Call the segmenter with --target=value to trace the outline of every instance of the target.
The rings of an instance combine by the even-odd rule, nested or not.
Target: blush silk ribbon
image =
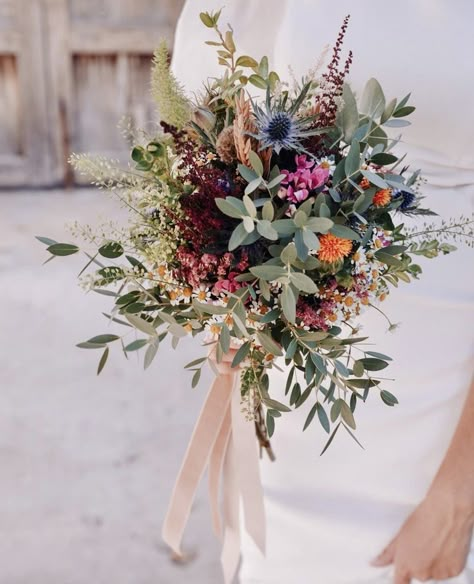
[[[240,500],[243,508],[245,528],[261,552],[265,553],[266,530],[263,491],[260,475],[259,459],[254,422],[247,420],[241,410],[241,398],[239,372],[231,368],[228,360],[217,365],[219,372],[211,387],[196,424],[176,481],[163,526],[162,535],[164,540],[176,554],[181,555],[181,541],[191,510],[196,491],[204,472],[208,467],[210,507],[214,531],[223,541],[221,559],[225,584],[231,584],[237,571],[240,559],[241,538],[240,529]],[[219,504],[221,475],[223,480],[222,501],[222,518]]]

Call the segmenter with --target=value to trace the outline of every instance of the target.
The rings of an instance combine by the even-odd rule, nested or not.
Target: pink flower
[[[242,286],[237,280],[236,282],[235,278],[238,274],[239,276],[238,272],[230,272],[227,279],[221,279],[217,281],[212,290],[212,293],[216,296],[224,292],[228,292],[233,293]]]
[[[313,167],[315,163],[315,161],[308,161],[307,156],[303,154],[304,155],[296,155],[295,158],[295,162],[297,166],[297,169],[300,170],[309,169]]]
[[[308,198],[309,192],[307,189],[303,188],[298,190],[294,190],[294,188],[290,185],[288,188],[287,193],[287,199],[294,203],[298,203],[302,202]]]

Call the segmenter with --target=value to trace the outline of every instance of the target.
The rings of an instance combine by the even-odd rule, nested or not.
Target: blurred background
[[[75,343],[107,331],[107,321],[99,313],[110,309],[106,298],[82,293],[75,278],[82,265],[79,258],[56,260],[43,267],[46,252],[33,236],[42,235],[62,241],[70,239],[64,225],[74,220],[93,225],[107,219],[121,219],[120,206],[103,193],[77,186],[80,182],[66,162],[71,153],[87,151],[125,160],[129,151],[117,126],[124,114],[140,127],[156,119],[148,88],[151,55],[159,40],[165,37],[171,46],[183,0],[0,0],[0,427],[0,584],[183,584],[191,579],[197,584],[220,583],[218,545],[210,531],[205,484],[197,497],[185,542],[186,562],[173,561],[161,540],[161,525],[172,486],[210,377],[204,379],[195,391],[182,367],[201,351],[190,342],[175,353],[164,347],[145,375],[138,359],[127,362],[117,350],[98,379],[96,375],[97,353],[76,349]]]

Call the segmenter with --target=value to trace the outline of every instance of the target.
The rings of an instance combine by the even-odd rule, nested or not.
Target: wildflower
[[[295,114],[285,110],[280,106],[273,109],[267,104],[266,111],[254,104],[254,112],[257,129],[256,134],[251,135],[260,142],[260,149],[272,148],[278,155],[282,149],[300,151],[304,149],[300,141],[309,135],[319,133],[319,131],[309,129],[312,118],[298,118]]]
[[[406,211],[412,208],[416,201],[416,195],[413,193],[401,190],[396,190],[393,194],[393,199],[398,201],[400,200],[402,201],[399,207],[400,211]]]
[[[376,207],[382,207],[386,206],[390,203],[392,195],[392,193],[391,189],[381,189],[375,193],[373,200],[373,205]]]
[[[227,127],[223,130],[222,130],[217,139],[216,146],[216,150],[219,156],[223,162],[227,164],[231,164],[237,158],[237,154],[235,145],[234,134],[234,129],[233,125]]]
[[[352,241],[350,240],[338,237],[330,233],[320,236],[320,247],[317,253],[319,260],[329,263],[333,263],[346,257],[352,252]]]

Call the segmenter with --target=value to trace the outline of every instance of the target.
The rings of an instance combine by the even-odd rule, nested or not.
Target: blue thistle
[[[297,113],[309,90],[310,84],[308,84],[303,89],[298,97],[287,110],[285,107],[287,101],[282,101],[273,105],[268,90],[265,110],[253,103],[257,130],[257,134],[250,134],[259,141],[261,150],[271,147],[277,155],[282,150],[294,150],[298,152],[306,152],[301,142],[302,139],[309,136],[326,133],[329,128],[311,128],[317,116],[301,117],[297,117]]]
[[[416,195],[413,193],[401,190],[398,190],[393,193],[393,199],[399,201],[397,200],[401,200],[401,203],[398,209],[403,212],[412,209],[416,201]]]

